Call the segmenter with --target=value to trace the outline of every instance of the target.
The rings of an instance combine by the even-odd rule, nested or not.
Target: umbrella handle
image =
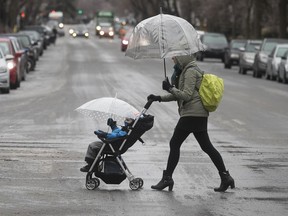
[[[163,59],[164,63],[164,78],[167,78],[166,69],[166,63],[165,58]]]
[[[144,107],[147,111],[153,102],[153,100],[148,100],[148,101],[145,105]]]

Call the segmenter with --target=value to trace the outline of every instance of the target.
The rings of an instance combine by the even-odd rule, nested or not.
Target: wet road
[[[180,162],[173,176],[175,183],[173,192],[151,190],[150,186],[158,182],[165,167],[168,154],[168,142],[178,118],[176,103],[154,103],[148,112],[156,117],[154,127],[143,136],[146,145],[136,143],[123,157],[132,173],[144,179],[144,189],[132,192],[127,179],[119,185],[108,185],[101,181],[99,188],[94,191],[88,191],[85,187],[85,175],[78,170],[84,165],[83,159],[88,144],[96,139],[92,130],[105,128],[105,123],[86,118],[73,110],[91,99],[105,96],[112,97],[116,95],[141,110],[146,102],[147,94],[162,94],[161,84],[163,77],[163,60],[134,60],[124,56],[120,49],[120,40],[98,39],[93,36],[87,40],[82,38],[72,39],[67,36],[59,39],[56,46],[50,46],[38,63],[36,71],[28,74],[27,81],[21,83],[21,89],[12,91],[9,95],[0,94],[0,216],[17,215],[68,215],[102,215],[144,215],[162,216],[183,215],[236,215],[287,215],[288,191],[288,157],[287,143],[288,119],[287,110],[288,86],[274,82],[252,78],[250,72],[246,75],[239,75],[237,66],[230,70],[224,69],[223,64],[216,60],[207,60],[199,63],[200,67],[223,77],[225,84],[225,93],[223,101],[218,111],[211,114],[209,123],[210,137],[216,148],[220,151],[231,174],[235,178],[236,188],[225,193],[214,193],[213,188],[219,185],[220,181],[217,172],[209,158],[201,150],[193,136],[189,137],[182,147]],[[171,68],[172,62],[167,59],[167,68]]]

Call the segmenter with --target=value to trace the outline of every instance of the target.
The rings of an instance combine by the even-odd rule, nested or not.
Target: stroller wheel
[[[142,188],[144,183],[143,179],[139,178],[138,178],[140,182],[140,188]]]
[[[142,179],[140,178],[136,178],[132,180],[129,185],[132,190],[137,190],[142,187],[144,183]]]
[[[100,183],[100,180],[97,178],[92,178],[86,181],[86,188],[89,190],[93,190],[99,187]]]

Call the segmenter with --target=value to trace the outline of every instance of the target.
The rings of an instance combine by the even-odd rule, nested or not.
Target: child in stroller
[[[107,123],[107,125],[111,127],[112,132],[108,133],[101,130],[97,130],[93,133],[98,136],[101,140],[101,138],[112,140],[116,138],[125,137],[127,134],[129,129],[132,125],[134,121],[134,119],[130,118],[126,118],[124,122],[124,126],[120,127],[122,128],[117,127],[117,122],[112,119],[113,118],[108,118]],[[87,165],[86,165],[79,170],[82,172],[88,172],[102,146],[104,143],[101,141],[96,141],[89,144],[87,150],[85,158]]]

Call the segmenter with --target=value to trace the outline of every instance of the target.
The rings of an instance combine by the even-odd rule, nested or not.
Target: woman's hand
[[[162,101],[161,96],[156,96],[152,94],[150,94],[147,98],[148,102],[149,100],[161,102]]]
[[[164,81],[163,79],[162,85],[162,89],[168,91],[170,93],[173,86],[170,84],[168,77],[166,77]]]

